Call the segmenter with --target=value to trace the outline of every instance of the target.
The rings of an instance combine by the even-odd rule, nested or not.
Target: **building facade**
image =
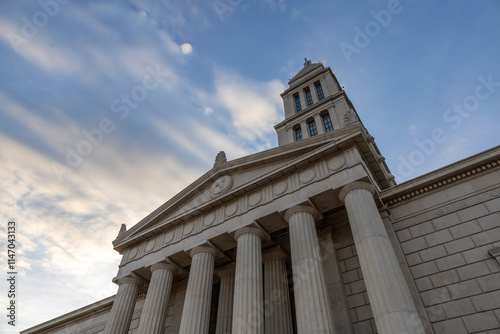
[[[375,333],[500,333],[500,146],[398,185],[373,139],[360,120],[355,109],[330,69],[306,60],[304,67],[289,83],[289,88],[281,94],[284,102],[285,120],[276,126],[279,147],[231,161],[221,151],[212,169],[130,229],[122,230],[112,245],[123,256],[114,282],[120,286],[116,295],[29,329],[21,333],[123,334],[128,333],[236,334]]]

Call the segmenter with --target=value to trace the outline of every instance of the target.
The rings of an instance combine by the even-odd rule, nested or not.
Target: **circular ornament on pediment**
[[[315,173],[314,169],[309,169],[299,174],[299,179],[302,184],[306,184],[312,182],[315,177]]]
[[[235,215],[238,209],[238,205],[235,203],[233,204],[231,204],[227,206],[226,205],[225,212],[226,217],[229,217]]]
[[[203,225],[207,227],[207,226],[211,226],[215,221],[216,215],[215,217],[215,213],[210,213],[204,217]]]
[[[138,247],[136,247],[130,250],[128,258],[130,259],[134,259],[138,254]]]
[[[194,229],[195,225],[194,222],[189,222],[185,224],[183,228],[183,235],[186,236],[192,233]]]
[[[168,244],[172,242],[174,238],[175,233],[174,232],[173,230],[168,232],[165,235],[164,244]]]
[[[261,195],[260,191],[249,196],[249,205],[253,207],[254,206],[258,205],[262,200],[262,193]]]
[[[214,182],[209,190],[211,196],[215,197],[220,195],[226,192],[231,189],[233,181],[232,177],[228,175],[219,178]]]
[[[156,240],[154,239],[152,240],[151,240],[146,244],[145,251],[147,252],[151,252],[154,248],[156,244]]]
[[[344,167],[346,162],[344,157],[342,156],[338,156],[340,157],[335,157],[331,159],[327,162],[327,166],[330,171],[336,171]]]
[[[288,183],[287,180],[285,180],[273,185],[273,194],[276,196],[283,195],[281,194],[285,193],[288,187]]]

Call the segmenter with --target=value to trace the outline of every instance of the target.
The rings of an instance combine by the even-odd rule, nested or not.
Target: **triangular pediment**
[[[363,141],[366,131],[360,126],[352,126],[354,127],[341,129],[303,141],[282,146],[224,163],[217,166],[209,171],[127,231],[119,235],[113,243],[116,249],[120,251],[125,247],[138,241],[154,236],[158,230],[165,230],[222,206],[256,190],[257,189],[308,166],[312,162],[322,158],[327,150],[331,154],[337,154],[348,145],[354,145],[358,142]]]
[[[285,169],[298,169],[297,165],[301,163],[308,163],[307,159],[309,155],[314,154],[333,143],[337,143],[352,134],[353,129],[342,129],[333,133],[329,133],[307,141],[292,143],[221,164],[209,171],[127,231],[119,235],[113,242],[115,248],[121,249],[120,245],[127,244],[136,238],[143,239],[153,235],[156,228],[166,229],[168,224],[172,224],[176,221],[181,222],[191,219],[203,213],[214,209],[262,186],[267,183],[283,177]]]

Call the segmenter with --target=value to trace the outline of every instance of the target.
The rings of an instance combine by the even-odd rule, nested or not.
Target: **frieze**
[[[500,197],[500,188],[499,188],[456,202],[417,216],[413,218],[406,220],[393,224],[394,230],[397,231],[434,219],[478,204],[483,203],[495,198]]]
[[[287,191],[288,187],[288,180],[284,180],[286,181],[277,182],[279,183],[273,185],[272,187],[272,191],[275,196],[279,196],[283,194]]]
[[[302,185],[303,184],[308,184],[314,180],[316,176],[316,174],[313,168],[311,168],[299,174],[299,179]]]
[[[226,218],[232,217],[233,216],[237,213],[238,209],[238,204],[236,203],[229,204],[231,205],[226,206],[226,210],[225,214]]]
[[[254,207],[259,204],[262,200],[262,192],[260,191],[257,192],[249,196],[248,201],[250,203],[248,203],[250,207]]]
[[[149,253],[154,249],[159,250],[193,235],[200,233],[204,230],[220,224],[228,220],[243,214],[260,206],[265,205],[285,195],[298,191],[303,187],[309,184],[323,180],[340,171],[345,165],[346,159],[342,154],[336,157],[327,161],[320,161],[314,165],[308,164],[309,168],[295,173],[252,192],[234,201],[219,207],[214,210],[194,219],[178,225],[166,231],[160,236],[141,243],[132,248],[128,253],[127,260],[123,265],[129,262],[134,261]],[[232,185],[232,180],[226,178],[225,181],[221,181],[218,187],[214,187],[217,181],[211,186],[218,191],[224,192],[224,188]],[[340,161],[333,161],[338,158]]]
[[[342,156],[337,159],[333,158],[334,159],[329,159],[327,163],[327,166],[330,171],[337,171],[344,167],[346,163],[346,161],[344,157]]]
[[[173,230],[171,230],[167,232],[163,235],[165,236],[163,244],[166,245],[170,244],[174,239],[175,235],[175,231]]]
[[[209,227],[210,226],[215,222],[216,214],[212,212],[208,214],[203,217],[203,224],[205,227]]]
[[[153,251],[154,247],[155,249],[156,243],[156,239],[153,239],[148,241],[145,247],[145,253],[149,253],[149,252]]]

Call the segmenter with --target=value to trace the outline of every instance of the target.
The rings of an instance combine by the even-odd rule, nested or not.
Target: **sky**
[[[398,184],[500,144],[500,1],[426,0],[308,1],[278,0],[145,0],[76,1],[64,0],[19,1],[0,0],[0,263],[7,278],[8,221],[15,221],[16,327],[8,325],[6,315],[0,316],[0,333],[14,333],[115,294],[118,287],[110,281],[117,273],[120,256],[111,245],[123,223],[129,228],[213,167],[216,154],[223,149],[230,160],[278,146],[274,125],[285,119],[280,94],[286,89],[288,81],[303,67],[304,57],[330,67],[349,96],[363,122],[376,141]],[[0,282],[0,306],[5,310],[11,299],[7,298],[8,284],[6,279]]]

